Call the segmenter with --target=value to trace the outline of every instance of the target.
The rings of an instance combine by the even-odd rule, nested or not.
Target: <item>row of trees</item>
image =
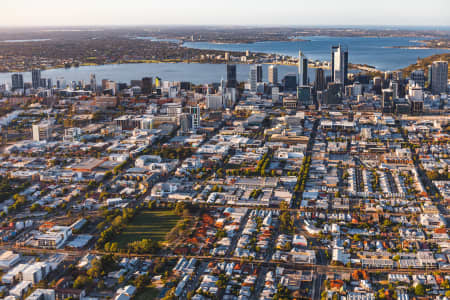
[[[152,253],[156,253],[160,248],[159,243],[150,239],[141,239],[143,240],[131,242],[127,246],[129,251],[133,253],[141,254]]]
[[[267,174],[266,170],[272,158],[272,153],[268,152],[266,152],[258,163],[257,166],[255,173],[258,175],[260,174],[262,176],[266,176]]]
[[[290,233],[294,231],[295,230],[294,223],[293,219],[289,211],[283,211],[280,216],[280,230],[285,233]]]
[[[294,189],[295,195],[294,193],[293,199],[294,205],[298,205],[299,204],[297,200],[297,194],[302,193],[304,192],[305,188],[305,186],[309,171],[311,160],[311,156],[307,156],[303,158],[303,163],[299,173],[297,177],[297,183]]]
[[[439,171],[439,170],[426,171],[426,173],[427,177],[431,180],[450,180],[450,174],[448,171],[448,166],[447,168],[440,172]]]
[[[23,207],[24,207],[27,202],[27,200],[26,196],[18,194],[15,194],[13,197],[14,203],[10,206],[8,208],[8,212],[13,212]]]
[[[29,183],[25,182],[22,183],[18,185],[16,185],[8,178],[4,176],[0,176],[0,202],[2,202],[9,199],[11,196],[24,190],[28,187]]]
[[[116,258],[112,255],[105,255],[100,258],[96,258],[92,260],[91,266],[85,274],[80,275],[74,280],[73,287],[77,289],[81,289],[90,287],[95,279],[99,279],[99,278],[116,269],[117,269],[117,263]],[[100,280],[98,285],[101,285]]]
[[[106,223],[110,222],[110,226],[106,229],[101,232],[100,237],[97,242],[97,249],[103,249],[106,243],[112,241],[124,228],[134,217],[136,213],[136,210],[131,208],[125,208],[121,211],[119,210],[107,211],[103,212],[106,214],[106,221],[99,224],[98,226],[100,229],[104,227]],[[110,244],[109,248],[111,252],[111,245]]]
[[[163,147],[158,149],[153,150],[153,155],[158,155],[166,159],[177,159],[181,160],[186,158],[192,155],[193,152],[191,147],[179,147],[175,148],[171,147]]]

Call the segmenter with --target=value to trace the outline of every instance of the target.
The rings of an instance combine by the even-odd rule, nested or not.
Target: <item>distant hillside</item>
[[[426,76],[428,76],[428,66],[433,63],[432,62],[441,60],[446,61],[450,63],[450,53],[446,53],[442,54],[438,54],[434,55],[424,58],[419,59],[417,63],[409,66],[401,70],[406,74],[403,75],[408,76],[413,70],[420,69],[424,69],[425,71]],[[450,74],[450,67],[449,69],[449,76]]]

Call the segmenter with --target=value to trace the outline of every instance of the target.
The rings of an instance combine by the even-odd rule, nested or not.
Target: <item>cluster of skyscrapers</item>
[[[33,89],[46,88],[52,88],[53,84],[51,79],[42,78],[41,75],[41,70],[37,69],[33,69],[31,73],[32,77],[32,81],[31,86]],[[25,87],[24,79],[22,74],[16,73],[18,74],[12,74],[11,79],[12,77],[12,90],[23,90]]]
[[[298,69],[297,74],[287,74],[279,84],[278,65],[270,65],[268,68],[268,81],[271,86],[291,91],[297,91],[297,95],[302,104],[307,105],[312,103],[313,96],[319,94],[328,98],[334,98],[326,96],[328,91],[334,95],[339,93],[348,82],[348,49],[340,45],[338,46],[333,46],[331,50],[331,75],[327,79],[323,68],[317,68],[314,83],[312,86],[308,76],[308,59],[301,50],[299,51],[298,60]],[[250,91],[255,92],[261,92],[264,87],[263,80],[263,72],[262,65],[252,65],[250,69],[249,79]],[[227,71],[227,80],[230,82],[236,82],[236,69],[235,65],[229,65]]]
[[[301,50],[298,54],[297,72],[293,74],[287,74],[280,80],[278,64],[268,66],[268,86],[263,79],[263,66],[259,64],[251,65],[250,68],[248,84],[245,89],[257,94],[263,94],[272,93],[272,99],[277,100],[279,92],[288,92],[297,94],[298,103],[305,106],[314,104],[325,105],[341,104],[344,95],[358,96],[368,91],[374,92],[375,95],[382,95],[382,111],[389,112],[396,110],[395,100],[407,98],[406,89],[410,90],[409,104],[412,108],[411,99],[420,99],[420,89],[429,91],[433,95],[439,95],[447,92],[448,82],[448,63],[444,61],[436,61],[429,65],[428,70],[419,69],[411,72],[408,80],[402,76],[382,78],[377,76],[372,79],[368,74],[354,74],[351,83],[349,79],[349,53],[347,48],[342,45],[331,46],[331,61],[328,69],[315,68],[314,82],[310,82],[309,71],[309,60]],[[97,84],[97,79],[93,73],[87,86],[82,81],[77,84],[73,80],[71,85],[66,85],[64,79],[61,83],[57,78],[55,88],[60,89],[68,88],[86,90],[96,93],[115,95],[122,91],[127,90],[128,85],[124,83],[119,83],[106,79],[101,80],[101,85]],[[228,103],[234,103],[236,99],[236,94],[239,83],[237,79],[237,65],[228,63],[226,85],[222,81],[221,96],[213,95],[208,95],[208,107],[227,107]],[[12,74],[12,91],[24,91],[30,89],[52,92],[54,87],[51,79],[42,78],[40,69],[33,69],[31,73],[32,81],[25,84],[23,74]],[[159,78],[146,77],[141,80],[131,80],[130,89],[136,95],[141,94],[150,95],[154,92],[158,95]],[[395,74],[402,74],[398,70]],[[389,74],[393,72],[385,72]]]
[[[315,103],[321,105],[333,105],[342,103],[344,96],[356,96],[361,95],[365,92],[372,91],[376,95],[381,95],[381,103],[384,112],[393,112],[397,106],[401,107],[401,100],[407,98],[408,106],[405,111],[412,108],[416,111],[420,111],[420,88],[423,95],[424,89],[428,89],[432,95],[439,95],[447,92],[448,63],[444,61],[433,62],[429,67],[427,77],[424,70],[416,70],[411,73],[408,80],[404,79],[402,75],[398,78],[390,77],[383,79],[377,76],[370,81],[370,75],[362,73],[349,76],[349,49],[343,45],[331,46],[331,60],[329,71],[322,68],[315,68],[315,75],[314,80],[311,84],[308,71],[309,60],[301,50],[298,55],[297,74],[286,74],[279,83],[279,65],[269,65],[268,70],[268,85],[263,82],[263,68],[261,64],[251,65],[247,89],[256,94],[262,94],[272,91],[273,99],[277,99],[277,95],[281,91],[296,92],[298,103],[305,106],[311,105]],[[236,87],[237,83],[236,74],[236,65],[227,65],[227,87]],[[411,95],[406,95],[405,90],[407,86]],[[394,74],[401,74],[402,72],[398,71]],[[393,74],[393,72],[386,72],[386,74]],[[349,77],[354,77],[350,82]]]

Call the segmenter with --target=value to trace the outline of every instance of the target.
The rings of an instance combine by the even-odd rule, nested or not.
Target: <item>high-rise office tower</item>
[[[300,104],[307,106],[311,104],[311,94],[312,96],[311,88],[310,86],[306,86],[305,85],[297,87],[297,98]]]
[[[326,89],[326,81],[324,71],[322,68],[317,68],[316,70],[314,86],[316,91],[322,91]]]
[[[299,51],[298,71],[298,85],[300,86],[304,86],[308,84],[308,61],[307,59],[301,51]]]
[[[226,87],[229,88],[235,88],[237,85],[236,64],[227,64],[227,80]]]
[[[51,78],[48,78],[47,81],[47,86],[49,89],[53,88],[53,83]]]
[[[252,92],[256,92],[257,88],[257,82],[258,84],[257,77],[258,69],[257,65],[252,65],[250,69],[249,79],[250,83],[250,88]]]
[[[411,72],[410,79],[415,82],[414,83],[419,85],[422,88],[424,88],[425,82],[425,77],[424,70],[420,69],[419,70],[415,70]]]
[[[180,128],[181,132],[185,133],[189,132],[192,127],[192,118],[190,114],[184,113],[179,116],[179,118]]]
[[[295,91],[297,86],[297,76],[294,72],[294,74],[286,74],[282,80],[282,85],[284,89],[284,90],[291,91]]]
[[[348,50],[340,45],[338,46],[332,46],[332,72],[331,74],[333,82],[345,85],[347,83],[348,69]]]
[[[277,84],[278,82],[278,69],[277,65],[270,65],[268,69],[268,79],[269,83],[273,84]]]
[[[272,93],[272,100],[274,103],[278,103],[280,99],[279,92],[279,87],[275,86],[273,86],[271,91]]]
[[[190,107],[190,112],[192,123],[192,129],[195,130],[199,128],[200,126],[200,109],[198,105],[196,106],[194,106]]]
[[[343,85],[339,83],[330,82],[329,84],[328,82],[327,88],[325,91],[318,93],[318,99],[320,93],[322,94],[321,105],[323,104],[330,105],[335,105],[340,104],[342,103],[343,95]]]
[[[116,93],[116,84],[114,81],[107,79],[103,79],[102,82],[102,92],[110,93],[113,97]]]
[[[382,106],[383,112],[387,113],[391,113],[393,111],[394,105],[394,91],[391,89],[383,89],[382,94]]]
[[[384,80],[388,82],[390,81],[388,80],[392,80],[394,76],[393,72],[389,71],[385,71],[387,72],[384,72]]]
[[[97,83],[95,74],[91,74],[90,77],[90,85],[91,91],[95,93],[97,90]]]
[[[12,77],[12,90],[21,89],[25,88],[24,87],[23,76],[22,74],[13,74]]]
[[[47,88],[47,79],[45,78],[41,78],[40,81],[39,87],[43,88]]]
[[[391,80],[393,80],[394,76],[393,72],[389,71],[385,71],[387,72],[384,72],[384,79],[382,83],[382,88],[385,89],[389,88]]]
[[[152,77],[144,77],[142,80],[142,93],[148,95],[152,93],[153,80]]]
[[[381,94],[382,90],[382,83],[383,81],[381,77],[374,77],[373,80],[373,89],[376,94]]]
[[[448,79],[448,62],[444,61],[435,61],[431,66],[431,74],[428,75],[431,76],[431,88],[432,94],[437,95],[448,92],[447,91]]]
[[[428,67],[428,77],[427,79],[428,87],[431,91],[432,85],[432,73],[433,67],[432,69],[432,65],[431,63]]]
[[[263,72],[262,65],[258,64],[257,66],[256,64],[257,74],[257,82],[260,83],[258,82],[263,82]]]
[[[390,86],[393,92],[393,98],[394,100],[399,98],[400,96],[400,85],[398,80],[392,80]]]
[[[41,79],[41,70],[37,69],[33,69],[32,72],[32,85],[33,89],[38,89],[40,87]]]
[[[160,77],[156,77],[155,80],[155,88],[160,88],[162,84],[162,79]]]

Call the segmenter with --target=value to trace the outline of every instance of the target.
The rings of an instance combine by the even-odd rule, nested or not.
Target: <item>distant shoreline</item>
[[[267,42],[311,42],[311,40],[307,39],[299,38],[293,37],[295,38],[277,39],[272,39],[274,40],[268,39],[264,39],[252,41],[214,41],[216,40],[208,41],[183,41],[183,42],[182,46],[185,42],[200,43],[208,43],[220,45],[222,44],[225,45],[248,44],[262,43]]]
[[[450,50],[450,48],[446,47],[438,47],[420,46],[386,46],[382,48],[391,49],[400,49],[417,50],[431,50],[435,49]]]
[[[45,68],[40,71],[61,70],[70,70],[77,69],[81,67],[96,67],[117,65],[136,64],[199,64],[222,65],[232,64],[239,65],[254,65],[259,63],[244,63],[239,61],[237,62],[210,62],[188,61],[178,61],[172,60],[168,61],[146,60],[141,60],[137,61],[115,62],[102,64],[90,63],[82,63],[77,66],[73,66],[69,68],[62,66],[56,66]],[[348,67],[355,70],[368,71],[380,71],[376,67],[363,64],[354,64],[350,62]],[[275,62],[263,62],[258,64],[267,65],[292,66],[294,67],[298,65],[295,63],[287,63],[279,62],[273,61]],[[0,74],[26,73],[30,73],[32,70],[23,71],[19,71],[14,70],[6,72],[0,72]],[[324,66],[311,66],[311,65],[307,68],[314,69],[320,68],[325,69],[330,69],[330,67]]]

